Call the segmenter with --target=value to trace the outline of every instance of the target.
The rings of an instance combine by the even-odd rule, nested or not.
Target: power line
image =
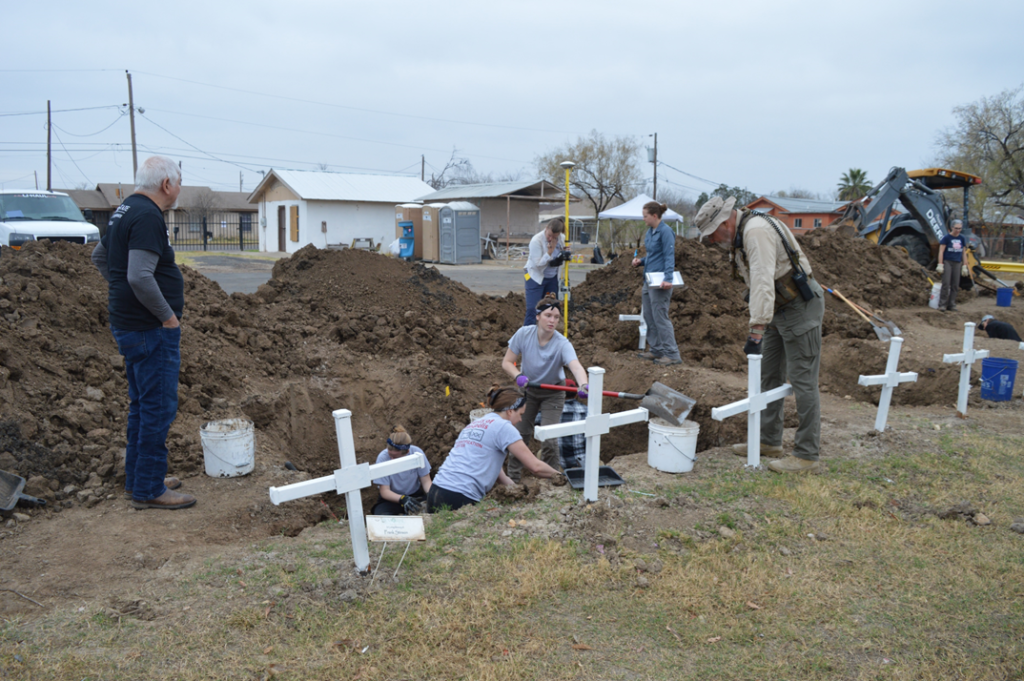
[[[135,73],[218,89],[302,103],[311,104],[368,113],[439,122],[495,128],[558,134],[579,134],[578,132],[540,129],[533,128],[447,119],[363,108],[310,100],[248,90],[172,77],[145,71],[135,71]]]
[[[232,165],[247,170],[253,171],[251,167],[246,167],[234,162],[218,158],[211,154],[188,142],[182,138],[163,127],[158,124],[149,117],[140,113],[140,116],[149,122],[162,130],[168,134],[196,150],[206,155],[215,160]]]
[[[62,142],[61,138],[60,138],[55,131],[54,133],[62,147],[72,162],[89,184],[93,184],[89,177],[83,172]]]
[[[661,165],[687,176],[698,180],[715,186],[716,188],[724,183],[715,182],[692,174],[688,172],[681,170],[659,160],[659,165]]]
[[[54,124],[54,128],[58,128],[67,134],[77,137],[91,137],[106,131],[120,121],[128,112],[121,112],[117,119],[97,132],[86,134],[78,134],[72,133]]]
[[[84,111],[96,110],[114,108],[121,108],[121,105],[108,105],[104,106],[90,107],[59,110],[53,110],[49,113],[58,113]],[[0,117],[24,116],[45,114],[48,112],[44,110],[43,111],[8,113],[0,113]]]

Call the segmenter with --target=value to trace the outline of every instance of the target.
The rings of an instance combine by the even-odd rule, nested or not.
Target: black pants
[[[445,490],[435,483],[431,487],[427,496],[427,513],[433,513],[443,508],[447,508],[450,510],[456,510],[466,505],[476,504],[477,502],[461,493]]]
[[[386,500],[378,495],[378,500],[371,510],[371,515],[383,515],[392,516],[407,515],[402,505],[396,502]],[[422,491],[421,487],[417,492],[408,496],[415,498],[422,503],[426,498]]]

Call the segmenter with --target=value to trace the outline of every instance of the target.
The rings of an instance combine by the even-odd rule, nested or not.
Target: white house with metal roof
[[[249,203],[258,204],[260,250],[292,253],[309,244],[322,248],[337,245],[351,246],[355,240],[371,240],[374,245],[391,243],[395,237],[395,205],[410,202],[434,190],[416,177],[354,174],[289,170],[271,170],[249,196]]]

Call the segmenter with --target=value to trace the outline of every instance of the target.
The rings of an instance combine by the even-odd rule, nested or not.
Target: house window
[[[252,215],[248,213],[239,213],[240,227],[240,231],[247,232],[251,230],[251,223]]]
[[[795,218],[794,221],[794,228],[798,228],[796,229],[802,228],[802,218]]]
[[[820,218],[815,218],[813,224],[814,228],[818,228],[822,226],[822,222]]]

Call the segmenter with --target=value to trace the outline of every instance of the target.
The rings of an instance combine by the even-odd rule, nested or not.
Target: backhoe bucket
[[[640,406],[647,409],[651,415],[659,417],[677,426],[682,426],[687,417],[695,404],[695,400],[659,382],[655,382],[644,396]]]

